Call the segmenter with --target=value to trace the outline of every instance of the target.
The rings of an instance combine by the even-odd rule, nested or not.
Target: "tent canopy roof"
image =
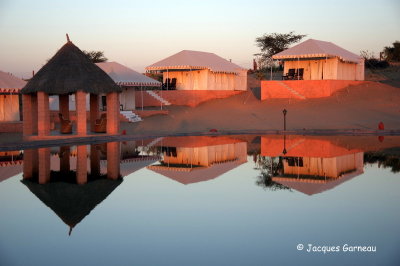
[[[26,81],[25,81],[10,74],[2,71],[0,71],[0,92],[17,92],[23,88],[26,84]]]
[[[49,94],[63,94],[74,93],[78,91],[82,91],[95,94],[114,92],[121,92],[122,90],[108,75],[97,66],[78,48],[72,42],[68,41],[37,73],[26,85],[21,92],[25,94],[43,91]]]
[[[209,167],[200,167],[189,169],[191,168],[179,168],[156,165],[147,166],[147,168],[157,173],[167,177],[185,185],[195,183],[206,181],[214,179],[227,172],[235,168],[244,163],[243,161],[237,160],[216,164]]]
[[[245,69],[220,57],[213,53],[204,52],[198,51],[184,50],[151,65],[146,68],[146,70],[156,70],[179,69],[208,69],[213,72],[230,73],[238,74],[240,70],[244,70]]]
[[[283,51],[272,56],[273,59],[291,59],[298,58],[333,57],[337,57],[341,60],[347,62],[359,63],[362,59],[361,57],[330,42],[323,41],[311,39],[303,42]]]
[[[95,64],[105,72],[113,79],[115,83],[119,85],[134,86],[161,86],[161,82],[146,76],[127,67],[123,65],[116,62],[105,62],[101,63],[97,63]]]
[[[325,180],[302,179],[282,177],[273,177],[272,180],[285,186],[291,188],[308,195],[312,195],[320,193],[332,189],[353,178],[363,173],[363,169],[357,169],[351,173],[347,173],[337,178],[330,178],[325,181]]]

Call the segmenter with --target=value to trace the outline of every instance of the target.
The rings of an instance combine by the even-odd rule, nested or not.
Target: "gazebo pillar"
[[[36,150],[24,150],[23,169],[23,179],[29,179],[38,174],[38,150],[34,149]]]
[[[78,184],[86,184],[87,182],[87,149],[86,145],[79,145],[81,146],[77,146],[77,162],[76,175],[76,179]]]
[[[118,142],[111,142],[107,143],[107,178],[110,179],[114,179],[112,180],[118,179],[120,172],[120,143]]]
[[[61,94],[63,95],[59,95],[59,111],[62,115],[64,119],[69,120],[69,95],[67,94]]]
[[[37,107],[37,95],[35,94],[24,94],[23,97],[23,136],[26,137],[32,135],[36,135],[38,130],[37,129],[38,125],[37,112],[38,105]]]
[[[49,180],[50,182],[50,148],[39,148],[38,151],[39,168],[38,170],[39,174],[38,183],[41,184],[46,184]]]
[[[95,131],[95,127],[96,119],[98,119],[99,115],[99,96],[96,94],[90,94],[90,129],[93,133]]]
[[[75,95],[76,99],[76,114],[77,134],[80,135],[85,135],[87,134],[87,130],[86,105],[86,93],[82,91],[77,91]]]
[[[38,91],[37,94],[37,112],[38,116],[37,118],[38,136],[48,136],[50,133],[50,121],[49,102],[49,98],[48,94],[42,91]]]
[[[61,146],[60,149],[59,153],[60,155],[60,172],[69,172],[70,170],[70,147],[68,146]]]
[[[106,97],[107,101],[107,134],[118,134],[119,130],[119,114],[120,116],[119,109],[119,96],[117,92],[110,92],[112,93],[108,93]]]
[[[91,175],[96,175],[97,177],[100,173],[100,156],[99,152],[96,147],[96,145],[91,145],[90,148],[90,165]]]

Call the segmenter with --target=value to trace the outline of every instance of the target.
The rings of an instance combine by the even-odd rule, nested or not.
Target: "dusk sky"
[[[11,0],[0,0],[0,70],[25,78],[30,77],[32,70],[37,71],[66,41],[65,33],[68,33],[72,41],[82,50],[102,50],[110,61],[116,61],[138,71],[144,71],[144,67],[184,49],[212,52],[237,64],[247,68],[251,67],[253,55],[259,51],[255,44],[255,38],[266,33],[287,33],[291,31],[301,34],[307,34],[306,39],[310,38],[332,42],[357,54],[362,50],[373,51],[377,57],[384,46],[388,46],[400,38],[400,4],[399,0],[323,1],[312,0],[294,1],[216,1],[155,1],[64,1],[39,0],[33,1]]]

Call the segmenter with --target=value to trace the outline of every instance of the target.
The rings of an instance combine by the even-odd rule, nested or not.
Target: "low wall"
[[[0,133],[15,133],[22,132],[23,128],[23,124],[22,121],[15,121],[11,122],[0,122]]]
[[[287,80],[283,81],[277,80],[271,81],[261,81],[261,100],[269,99],[284,98],[296,98],[300,99],[305,98],[316,98],[329,97],[335,92],[345,88],[349,86],[360,85],[360,84],[369,83],[368,81],[335,80]]]
[[[217,90],[202,90],[190,91],[178,90],[162,91],[156,90],[158,91],[153,91],[173,105],[184,105],[193,107],[203,102],[215,99],[220,99],[225,98],[239,94],[245,91]],[[143,94],[143,103],[144,107],[156,106],[160,106],[161,103],[156,99],[144,91]],[[142,91],[135,91],[135,100],[136,108],[142,108]]]
[[[59,117],[59,111],[51,110],[50,113],[50,122],[53,123],[58,123],[60,122]],[[69,120],[73,122],[76,122],[76,111],[74,110],[70,110],[69,113]],[[89,123],[90,119],[90,111],[87,111],[86,115],[86,119]],[[106,113],[106,111],[99,111],[99,118],[101,114]]]

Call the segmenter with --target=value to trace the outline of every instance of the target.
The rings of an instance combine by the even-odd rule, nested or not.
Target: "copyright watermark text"
[[[303,244],[299,244],[295,247],[300,251],[304,251],[303,250],[309,253],[321,253],[325,254],[330,253],[337,253],[341,252],[346,253],[375,253],[377,250],[376,246],[371,246],[351,245],[347,244],[339,245],[323,245]]]

